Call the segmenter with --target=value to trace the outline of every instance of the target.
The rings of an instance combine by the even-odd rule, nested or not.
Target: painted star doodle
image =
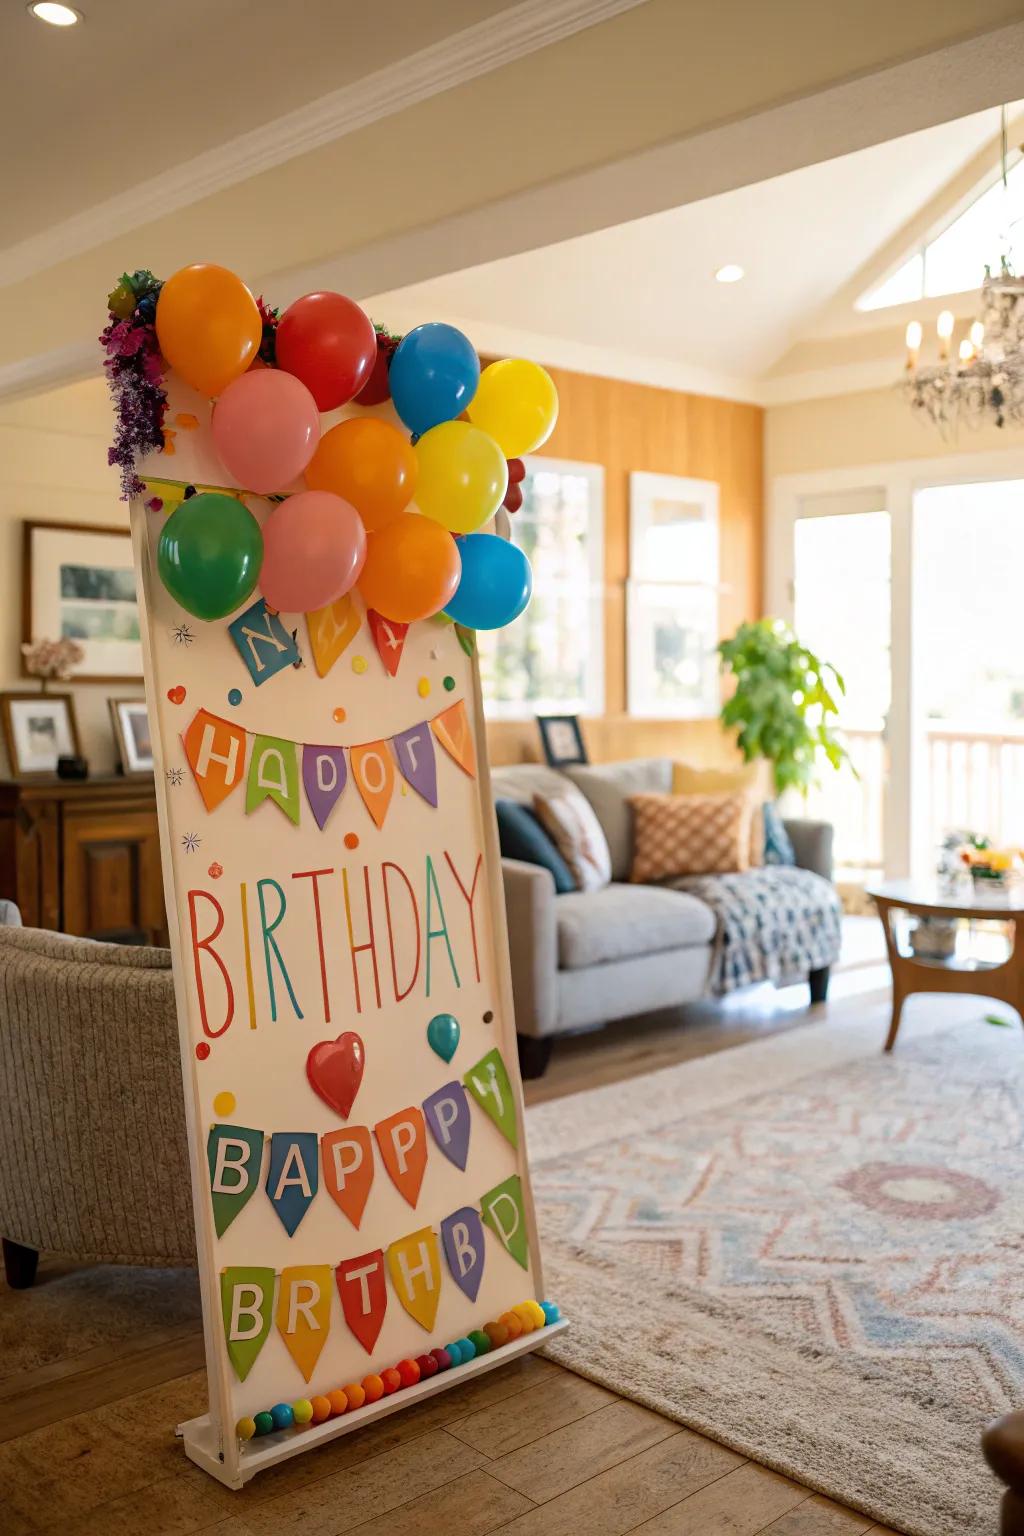
[[[184,780],[184,770],[179,768],[171,768],[165,771],[165,777],[170,787],[180,787]]]
[[[182,623],[174,628],[172,632],[172,636],[174,643],[187,647],[191,645],[195,638],[191,628],[188,624]]]
[[[186,853],[194,853],[198,851],[201,843],[201,839],[196,833],[189,833],[182,836],[181,843]]]

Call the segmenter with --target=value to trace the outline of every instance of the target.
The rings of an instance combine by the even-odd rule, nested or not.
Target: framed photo
[[[17,778],[55,774],[59,756],[80,756],[79,741],[71,694],[29,693],[0,693],[0,710],[11,773]]]
[[[145,699],[112,699],[108,700],[122,772],[128,776],[144,776],[153,774],[154,764],[151,734]]]
[[[43,638],[56,639],[67,637],[77,640],[85,650],[85,659],[75,671],[75,682],[142,681],[142,660],[139,617],[129,529],[68,523],[25,522],[23,530],[22,640],[26,645]]]
[[[588,762],[588,757],[578,717],[574,715],[559,716],[538,716],[537,721],[547,764],[555,768]]]

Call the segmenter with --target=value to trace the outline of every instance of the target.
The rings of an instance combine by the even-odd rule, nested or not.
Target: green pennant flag
[[[523,1205],[521,1181],[518,1174],[510,1177],[487,1192],[481,1199],[481,1212],[484,1222],[494,1231],[505,1248],[525,1270],[529,1265],[527,1232]]]
[[[500,1051],[495,1047],[484,1055],[465,1075],[463,1081],[467,1089],[491,1118],[513,1147],[517,1147],[518,1141],[516,1110],[512,1088]]]
[[[212,1125],[208,1136],[207,1151],[216,1235],[221,1237],[258,1187],[260,1177],[265,1134],[260,1130],[230,1125]]]
[[[240,1381],[244,1381],[256,1360],[270,1331],[273,1315],[275,1272],[273,1268],[237,1266],[225,1268],[221,1275],[221,1301],[228,1355]]]
[[[246,786],[246,814],[251,813],[268,798],[272,799],[295,825],[299,825],[300,809],[297,743],[293,741],[258,734],[254,742]]]

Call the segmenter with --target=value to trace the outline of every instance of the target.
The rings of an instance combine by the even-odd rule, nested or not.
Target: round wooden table
[[[892,1018],[884,1050],[891,1051],[896,1041],[904,1002],[909,995],[923,992],[980,994],[1007,1003],[1024,1018],[1024,945],[1017,942],[1017,923],[1024,920],[1024,888],[1018,885],[989,896],[976,894],[969,884],[955,894],[944,892],[935,881],[898,880],[884,883],[867,891],[877,906],[883,927],[892,977],[893,999]],[[1009,926],[1007,955],[1000,960],[957,954],[947,958],[933,958],[913,953],[901,940],[895,916],[901,911],[913,916],[1006,922]]]

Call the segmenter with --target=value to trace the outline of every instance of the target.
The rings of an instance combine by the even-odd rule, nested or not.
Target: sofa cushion
[[[573,970],[673,949],[710,945],[715,933],[715,918],[704,903],[684,893],[657,888],[613,883],[596,892],[577,892],[556,898],[555,905],[559,963],[561,969]]]
[[[571,871],[575,887],[582,891],[595,891],[607,885],[611,878],[610,855],[602,827],[586,797],[572,784],[564,781],[556,795],[535,794],[533,807],[540,823],[552,839]]]
[[[635,814],[635,844],[631,880],[640,884],[682,876],[743,871],[749,868],[751,799],[746,792],[727,794],[636,795],[630,800]]]
[[[541,763],[521,763],[491,768],[491,786],[493,797],[508,799],[532,808],[535,792],[547,795],[558,793],[565,785],[565,777],[559,772]]]
[[[668,793],[671,786],[672,764],[669,758],[641,758],[617,763],[567,767],[566,774],[582,791],[592,806],[605,834],[611,858],[611,878],[616,881],[628,880],[633,861],[633,814],[627,798],[638,793]]]
[[[748,865],[755,868],[765,862],[765,832],[761,807],[769,794],[770,769],[766,760],[759,759],[725,768],[721,767],[700,768],[681,762],[673,764],[672,793],[677,795],[716,794],[747,792],[752,800]]]
[[[547,869],[553,876],[556,894],[565,894],[577,890],[577,884],[568,865],[549,835],[541,825],[533,811],[515,801],[502,798],[495,801],[500,850],[503,857],[519,860]]]

